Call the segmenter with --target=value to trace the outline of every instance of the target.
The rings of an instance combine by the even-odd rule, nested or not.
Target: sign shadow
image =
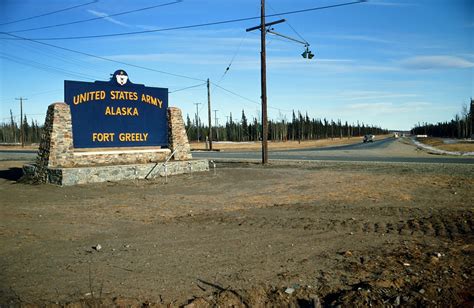
[[[14,167],[12,168],[11,168],[0,170],[0,179],[5,179],[5,180],[17,182],[23,176],[23,172],[22,168]]]

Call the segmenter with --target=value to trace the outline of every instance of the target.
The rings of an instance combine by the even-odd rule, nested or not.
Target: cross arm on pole
[[[265,26],[266,27],[281,23],[285,22],[287,20],[283,19],[278,20],[273,22],[265,23],[264,27]],[[260,25],[246,29],[246,32],[248,32],[256,30],[261,29],[261,25]]]

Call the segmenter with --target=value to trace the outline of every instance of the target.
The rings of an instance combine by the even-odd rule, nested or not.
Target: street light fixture
[[[266,32],[267,32],[274,35],[279,36],[288,40],[290,40],[301,44],[305,46],[305,51],[301,54],[303,58],[310,59],[311,59],[315,56],[314,55],[309,49],[310,44],[308,42],[299,40],[282,34],[275,32],[273,28],[269,28]]]
[[[306,45],[306,47],[305,51],[301,54],[303,58],[311,59],[315,56],[314,55],[309,49],[309,45]]]

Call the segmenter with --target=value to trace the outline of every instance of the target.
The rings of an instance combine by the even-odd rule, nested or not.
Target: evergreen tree
[[[242,109],[241,125],[242,129],[242,130],[246,136],[242,136],[242,140],[248,141],[248,137],[247,139],[248,133],[248,126],[247,119],[245,115],[244,109]]]
[[[29,132],[29,127],[26,114],[25,113],[23,120],[23,127],[21,128],[23,136],[23,141],[24,143],[28,143],[30,142],[29,137],[30,133]]]
[[[17,126],[12,113],[12,110],[10,108],[10,137],[11,142],[15,143],[18,142],[17,137]]]

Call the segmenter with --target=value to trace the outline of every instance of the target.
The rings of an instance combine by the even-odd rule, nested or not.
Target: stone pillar
[[[45,123],[36,161],[36,177],[44,180],[47,168],[62,167],[69,167],[73,165],[73,145],[72,126],[70,109],[68,105],[64,103],[53,103],[48,108]]]
[[[189,142],[187,136],[184,123],[182,116],[181,109],[174,107],[168,107],[168,122],[169,128],[168,130],[169,146],[172,153],[176,150],[174,156],[174,160],[187,160],[192,159]]]

